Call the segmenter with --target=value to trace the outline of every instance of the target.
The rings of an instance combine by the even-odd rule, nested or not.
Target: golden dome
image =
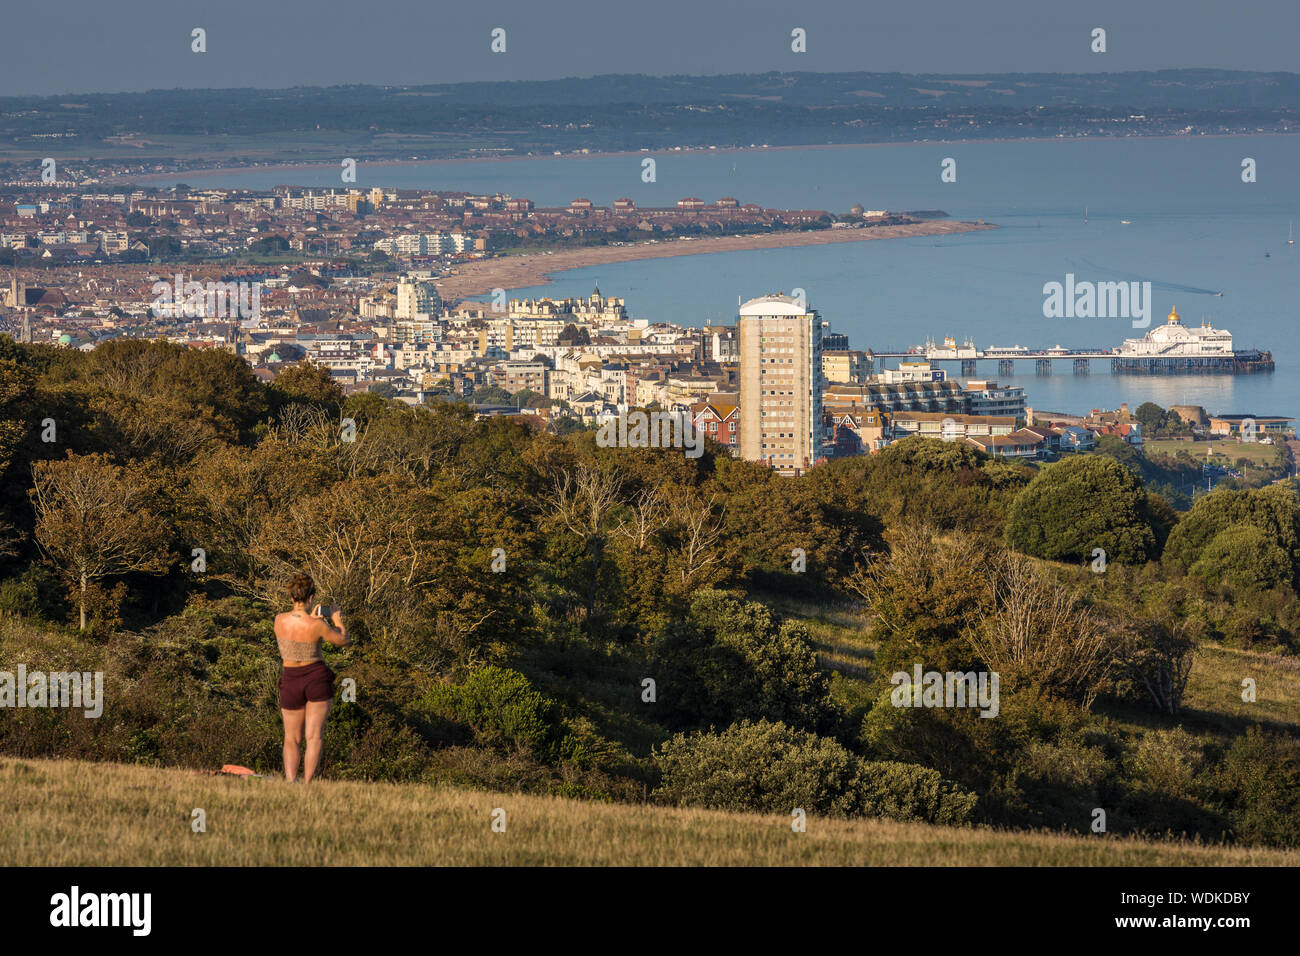
[[[1168,317],[1168,322],[1172,324],[1176,324],[1180,322],[1180,317],[1176,310],[1176,307],[1174,307]]]

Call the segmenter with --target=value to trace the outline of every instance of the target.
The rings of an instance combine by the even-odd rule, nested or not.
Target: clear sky
[[[1300,69],[1300,0],[910,0],[460,0],[37,0],[6,0],[0,8],[0,94],[48,94],[177,88],[325,86],[343,84],[417,84],[499,79],[526,80],[615,73],[700,74],[777,70],[943,72],[1099,72],[1191,67],[1295,71]],[[1092,28],[1106,28],[1108,53],[1096,55],[1089,50]],[[790,33],[797,26],[807,30],[807,54],[791,53]],[[490,53],[490,31],[497,26],[506,29],[506,54]],[[192,54],[190,35],[195,26],[207,30],[207,53]]]

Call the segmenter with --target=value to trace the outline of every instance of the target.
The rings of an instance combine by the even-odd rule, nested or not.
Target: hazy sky
[[[203,87],[432,83],[498,79],[540,79],[622,72],[705,74],[771,70],[947,72],[1094,72],[1191,67],[1297,71],[1300,67],[1300,0],[850,0],[460,0],[88,0],[22,3],[6,0],[0,8],[0,94],[37,94]],[[789,35],[796,26],[808,30],[808,53],[791,53]],[[1094,55],[1089,48],[1092,28],[1107,29],[1108,53]],[[190,34],[196,26],[207,30],[207,53],[192,54]],[[490,53],[490,30],[506,28],[507,53]]]

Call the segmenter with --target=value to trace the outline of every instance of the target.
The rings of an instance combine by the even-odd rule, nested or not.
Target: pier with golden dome
[[[1112,371],[1147,374],[1244,373],[1272,371],[1274,367],[1271,352],[1251,349],[1234,349],[1232,333],[1216,328],[1207,321],[1198,326],[1184,325],[1175,307],[1170,313],[1166,322],[1150,330],[1141,338],[1126,339],[1112,360]]]
[[[1111,372],[1135,374],[1248,374],[1274,371],[1274,361],[1270,351],[1234,348],[1232,333],[1204,321],[1198,326],[1185,325],[1175,306],[1165,322],[1148,331],[1143,337],[1126,339],[1121,346],[1112,348],[1067,348],[1058,344],[1050,348],[1031,349],[1019,345],[978,347],[968,339],[959,344],[953,337],[945,337],[940,344],[931,339],[905,350],[872,350],[867,354],[874,364],[878,359],[882,366],[888,360],[940,362],[959,362],[962,376],[976,376],[978,361],[997,361],[1000,375],[1014,375],[1016,361],[1033,361],[1038,375],[1052,374],[1054,360],[1070,360],[1075,374],[1089,374],[1092,360],[1111,359]]]

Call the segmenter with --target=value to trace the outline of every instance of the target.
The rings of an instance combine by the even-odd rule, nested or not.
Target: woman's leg
[[[285,733],[283,749],[284,769],[286,779],[291,782],[297,777],[300,760],[299,742],[303,739],[305,719],[307,712],[305,708],[296,710],[282,710]]]
[[[321,761],[323,745],[323,728],[332,700],[322,701],[308,701],[306,705],[306,750],[304,770],[304,782],[310,782],[317,772]]]

